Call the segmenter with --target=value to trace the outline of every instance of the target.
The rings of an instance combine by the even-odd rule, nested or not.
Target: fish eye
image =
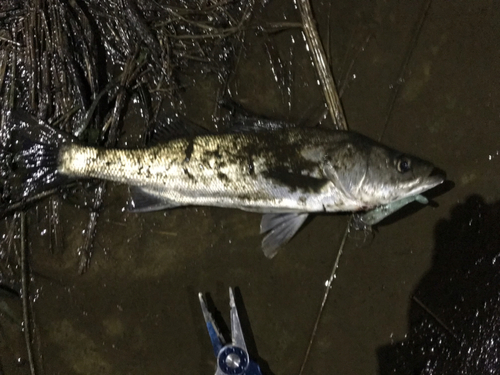
[[[399,158],[396,165],[398,172],[403,173],[408,172],[411,168],[411,162],[409,158],[402,156],[404,157]]]

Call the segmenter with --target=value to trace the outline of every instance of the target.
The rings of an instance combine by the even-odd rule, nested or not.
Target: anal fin
[[[273,258],[277,253],[280,247],[288,242],[296,233],[300,228],[309,215],[306,213],[282,213],[276,214],[273,213],[269,214],[264,214],[261,221],[260,234],[267,233],[262,242],[262,249],[266,257]]]
[[[179,205],[167,199],[160,196],[156,191],[136,186],[131,186],[130,189],[131,199],[129,205],[129,211],[134,212],[149,212],[162,210],[174,208],[179,206]]]

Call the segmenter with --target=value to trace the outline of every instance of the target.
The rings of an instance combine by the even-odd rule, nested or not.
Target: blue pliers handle
[[[224,339],[215,323],[211,314],[208,310],[204,299],[202,293],[198,294],[201,307],[217,361],[217,367],[215,375],[262,375],[260,368],[257,363],[250,359],[241,327],[240,321],[234,299],[233,289],[229,287],[230,305],[231,331],[232,342],[226,344]]]

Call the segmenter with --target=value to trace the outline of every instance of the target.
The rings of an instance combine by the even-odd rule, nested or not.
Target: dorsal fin
[[[173,139],[189,137],[194,137],[194,136],[210,134],[208,130],[200,126],[194,124],[187,121],[183,121],[178,118],[169,118],[157,122],[151,132],[148,144],[150,146],[166,142]]]
[[[251,132],[272,131],[285,129],[297,127],[293,124],[289,123],[283,121],[271,120],[263,118],[251,117],[239,117],[232,121],[228,132],[240,133]]]
[[[276,120],[261,116],[257,116],[256,114],[252,113],[246,109],[240,104],[228,97],[224,97],[218,102],[221,106],[229,111],[229,117],[227,120],[227,126],[228,132],[234,133],[249,132],[270,131],[296,127],[296,125],[294,124]]]

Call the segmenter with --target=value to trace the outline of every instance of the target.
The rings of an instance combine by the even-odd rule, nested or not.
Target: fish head
[[[379,145],[371,147],[370,153],[366,167],[366,172],[357,192],[358,196],[369,206],[373,207],[390,203],[410,196],[414,196],[426,191],[444,182],[445,178],[445,174],[437,168],[430,162],[409,154],[405,154],[389,148]]]
[[[325,173],[329,178],[348,198],[357,203],[360,209],[369,209],[422,193],[444,182],[445,174],[429,162],[412,155],[402,153],[382,145],[363,136],[358,135],[347,141],[340,147],[329,153],[330,158],[324,169]]]

